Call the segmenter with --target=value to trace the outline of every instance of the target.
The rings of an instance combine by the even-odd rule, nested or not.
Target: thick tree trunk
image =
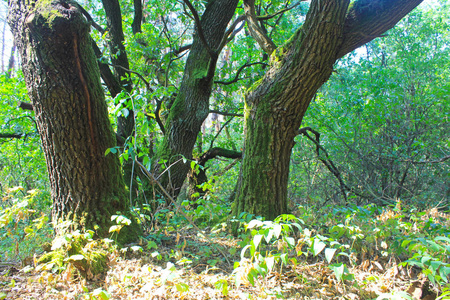
[[[177,195],[183,183],[190,168],[189,162],[184,163],[182,157],[192,159],[192,151],[202,124],[209,113],[209,99],[211,94],[213,81],[213,76],[216,64],[216,59],[212,59],[206,47],[196,33],[187,61],[184,74],[180,89],[166,121],[164,139],[157,153],[158,158],[154,160],[157,164],[153,167],[157,173],[161,173],[167,166],[171,165],[169,171],[164,173],[162,183],[173,195]],[[215,0],[208,4],[202,17],[201,24],[206,41],[210,49],[217,49],[222,41],[228,24],[233,16],[238,2],[237,0]]]
[[[289,162],[294,140],[304,115],[315,93],[330,76],[335,62],[340,57],[378,36],[391,28],[410,11],[419,4],[422,0],[377,0],[368,2],[364,0],[356,1],[352,8],[348,10],[349,0],[326,1],[316,0],[312,2],[304,24],[294,35],[288,44],[278,49],[272,55],[270,68],[261,82],[251,89],[246,98],[245,129],[245,147],[238,188],[235,200],[234,211],[235,215],[245,212],[271,219],[287,211],[287,188],[289,169]]]
[[[89,36],[89,24],[76,6],[72,5],[70,1],[58,0],[52,2],[20,0],[10,1],[9,21],[22,58],[23,70],[29,94],[32,100],[49,174],[53,204],[53,221],[69,220],[85,228],[93,229],[99,227],[96,231],[101,236],[106,236],[111,222],[110,217],[118,211],[126,213],[129,208],[118,158],[110,154],[105,156],[106,149],[115,146],[115,139],[109,120],[98,68]]]

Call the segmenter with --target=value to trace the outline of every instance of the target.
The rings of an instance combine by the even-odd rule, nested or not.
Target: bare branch
[[[269,65],[263,62],[256,62],[254,63],[247,63],[240,67],[238,70],[234,79],[230,81],[215,81],[216,84],[229,85],[237,82],[240,80],[239,77],[240,73],[242,72],[244,68],[249,67],[253,65],[261,64],[262,65],[268,66]]]
[[[128,69],[120,65],[117,65],[108,63],[108,65],[118,68],[120,68],[129,73],[135,74],[136,75],[144,82],[146,86],[149,91],[153,92],[153,89],[151,87],[149,82],[139,73],[135,71],[131,70]]]
[[[301,134],[305,136],[310,140],[316,145],[316,153],[317,157],[327,168],[336,178],[338,180],[342,196],[347,202],[347,196],[346,191],[352,192],[356,195],[361,197],[366,198],[364,195],[357,193],[354,189],[347,186],[344,182],[340,173],[340,172],[333,162],[329,157],[328,153],[324,147],[320,145],[320,133],[310,127],[305,127],[298,130],[298,134]],[[315,138],[311,137],[308,133],[308,131],[314,134]],[[325,155],[323,157],[321,154],[322,151]]]
[[[33,109],[33,105],[30,103],[25,102],[21,101],[20,100],[18,107],[24,110],[28,110],[32,111]]]
[[[19,139],[25,137],[30,134],[20,133],[0,133],[0,138],[10,138]]]
[[[409,160],[404,162],[411,162],[413,164],[428,164],[441,163],[450,159],[450,154],[439,159],[430,161],[413,161]]]
[[[289,7],[283,9],[275,13],[269,15],[261,16],[256,16],[257,20],[261,21],[268,20],[286,12],[298,6],[302,2],[308,1],[306,0],[301,0],[301,2],[296,3]]]
[[[232,113],[224,112],[216,110],[210,110],[209,113],[213,113],[222,115],[227,116],[239,117],[243,117],[245,115],[237,113]]]

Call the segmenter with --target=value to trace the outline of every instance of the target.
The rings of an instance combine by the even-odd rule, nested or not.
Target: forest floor
[[[223,249],[230,249],[238,247],[235,239],[229,238],[215,239],[216,245],[211,245],[188,230],[173,236],[169,235],[158,248],[158,254],[167,257],[180,258],[176,265],[158,260],[153,251],[146,251],[122,254],[118,250],[109,255],[109,269],[106,274],[96,276],[89,280],[78,278],[72,275],[70,268],[60,274],[44,271],[36,271],[33,266],[1,265],[0,287],[5,299],[278,299],[376,299],[382,295],[380,299],[402,299],[399,292],[406,291],[416,299],[436,300],[436,294],[430,290],[428,283],[418,268],[405,268],[399,265],[399,260],[394,257],[383,257],[359,258],[354,266],[349,266],[348,271],[355,276],[351,281],[339,282],[323,258],[319,256],[301,261],[295,266],[291,265],[271,272],[265,277],[256,279],[254,287],[243,277],[239,288],[235,283],[235,278],[240,274],[233,274],[233,265],[224,261],[224,257],[212,248],[218,245]],[[229,262],[239,261],[239,254],[227,256]],[[183,266],[182,257],[196,258],[196,263],[192,264],[187,258]]]
[[[407,217],[399,211],[371,208],[341,209],[331,208],[328,215],[313,209],[299,213],[303,219],[292,217],[288,223],[251,221],[244,232],[237,238],[229,234],[224,224],[211,228],[204,225],[203,234],[188,224],[162,228],[158,231],[149,232],[140,242],[120,248],[107,248],[107,271],[94,276],[88,269],[82,277],[78,266],[67,256],[63,257],[64,265],[55,271],[53,264],[46,268],[37,263],[39,256],[30,257],[20,263],[0,262],[0,299],[167,299],[362,299],[417,299],[431,300],[450,299],[450,264],[450,216],[435,209],[412,213]],[[439,285],[430,283],[429,279],[442,283],[439,290]],[[95,241],[83,246],[88,250]],[[286,247],[289,241],[296,241],[290,247]],[[291,224],[299,226],[285,226]]]

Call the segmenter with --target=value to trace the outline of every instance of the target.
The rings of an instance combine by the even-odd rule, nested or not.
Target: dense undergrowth
[[[280,216],[273,222],[243,213],[238,219],[227,220],[230,205],[203,201],[193,209],[186,200],[180,208],[193,220],[189,222],[175,210],[161,209],[154,215],[140,213],[141,224],[149,229],[134,245],[117,245],[113,239],[93,240],[94,232],[67,231],[64,235],[55,238],[49,219],[48,193],[35,190],[24,193],[21,188],[13,188],[3,199],[0,217],[1,249],[1,299],[26,299],[41,296],[51,299],[212,299],[217,298],[350,299],[424,299],[427,295],[434,297],[425,299],[448,299],[450,295],[450,215],[435,208],[419,211],[413,206],[399,202],[394,206],[381,207],[372,204],[363,206],[296,206],[292,214]],[[115,216],[116,225],[110,228],[112,239],[129,221],[121,216]],[[240,222],[238,237],[228,233],[231,222]],[[202,231],[196,229],[190,222],[195,223]],[[152,298],[158,294],[163,298]]]

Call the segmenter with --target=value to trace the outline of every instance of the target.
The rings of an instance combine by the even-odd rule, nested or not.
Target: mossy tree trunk
[[[290,157],[292,148],[304,115],[315,93],[330,76],[336,60],[391,28],[409,12],[422,2],[421,0],[358,0],[349,8],[350,0],[337,0],[333,1],[313,0],[303,25],[293,36],[287,44],[279,48],[272,54],[270,66],[265,76],[246,96],[245,125],[245,146],[234,210],[235,215],[245,212],[272,219],[279,215],[287,212],[287,191]]]
[[[186,64],[181,86],[172,106],[165,124],[165,134],[163,142],[158,150],[154,168],[157,173],[161,173],[170,165],[170,169],[160,178],[163,184],[174,196],[178,194],[190,168],[190,162],[184,163],[182,158],[192,159],[192,152],[203,122],[209,114],[209,100],[211,93],[218,52],[214,58],[205,46],[205,41],[201,41],[197,29],[194,39]],[[220,51],[219,47],[224,38],[227,26],[234,14],[238,0],[215,0],[208,3],[201,19],[201,26],[206,42],[210,49]]]
[[[62,0],[48,1],[14,0],[9,3],[9,23],[13,31],[22,59],[22,65],[29,95],[32,101],[43,149],[47,164],[53,202],[53,221],[69,220],[84,228],[95,229],[100,236],[106,236],[111,222],[110,217],[118,211],[124,212],[128,211],[128,203],[118,158],[111,154],[104,156],[106,149],[115,146],[115,138],[109,120],[97,63],[92,47],[89,31],[89,24],[76,5],[69,1]]]

